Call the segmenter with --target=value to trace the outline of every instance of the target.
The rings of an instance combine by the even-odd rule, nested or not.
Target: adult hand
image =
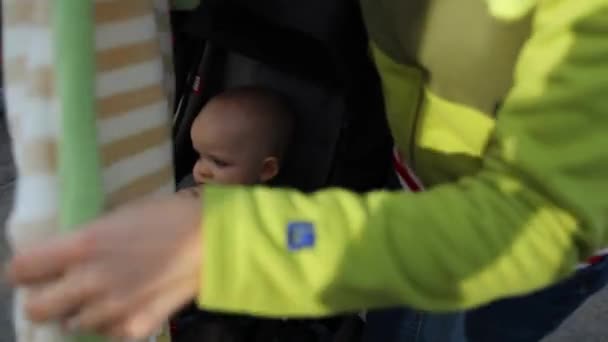
[[[172,195],[164,198],[147,200],[119,209],[88,225],[78,232],[18,253],[9,264],[8,275],[14,284],[30,288],[25,310],[32,321],[39,322],[62,320],[68,329],[99,334],[114,338],[137,339],[149,336],[173,313],[196,296],[199,285],[202,252],[200,199],[193,196]]]

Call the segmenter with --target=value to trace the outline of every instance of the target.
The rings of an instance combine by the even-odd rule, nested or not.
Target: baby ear
[[[271,180],[278,174],[279,170],[279,162],[277,158],[275,157],[269,157],[264,160],[260,176],[260,181],[263,183],[267,182]]]

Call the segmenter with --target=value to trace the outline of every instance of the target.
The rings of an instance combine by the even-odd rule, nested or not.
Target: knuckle
[[[28,277],[28,273],[31,273],[31,266],[29,260],[23,256],[17,254],[14,258],[9,265],[7,269],[7,275],[10,282],[14,285],[22,283],[27,282]]]
[[[75,244],[73,252],[74,254],[74,258],[84,260],[89,260],[93,258],[97,253],[99,249],[100,243],[99,244],[100,238],[98,233],[92,230],[86,230],[80,232]]]
[[[124,326],[120,325],[119,326],[115,326],[104,329],[102,332],[105,336],[108,336],[116,340],[120,340],[120,341],[129,339],[125,331],[125,330]]]
[[[97,327],[97,321],[93,319],[89,316],[89,317],[85,316],[81,316],[76,319],[78,328],[79,330],[96,332],[95,331]]]
[[[147,321],[141,319],[131,320],[126,327],[127,338],[134,340],[142,339],[150,334],[148,327]]]
[[[90,311],[88,311],[76,318],[75,321],[80,329],[86,330],[89,331],[93,331],[97,328],[98,324],[98,319],[96,315]]]
[[[48,317],[47,310],[45,310],[44,306],[37,302],[32,300],[28,300],[25,304],[25,312],[27,316],[31,321],[36,322],[41,322],[45,321]]]
[[[91,271],[84,274],[79,281],[78,294],[81,297],[89,297],[97,295],[104,292],[107,288],[101,276],[96,272]]]
[[[114,297],[110,299],[107,299],[105,305],[103,305],[107,308],[104,310],[110,314],[122,311],[127,305],[125,300],[119,298]]]
[[[128,307],[124,300],[121,300],[117,298],[108,299],[103,305],[101,318],[105,321],[101,323],[105,323],[110,322],[116,320]]]
[[[81,317],[80,321],[83,328],[91,330],[97,330],[101,329],[111,322],[115,321],[125,309],[125,302],[117,299],[108,299],[101,302],[96,306],[91,308],[85,313]]]

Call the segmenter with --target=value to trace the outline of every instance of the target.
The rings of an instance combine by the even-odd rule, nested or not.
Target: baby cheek
[[[203,166],[201,161],[200,160],[196,162],[193,168],[193,174],[197,175],[198,173],[199,175],[203,173]]]
[[[214,177],[215,181],[222,184],[239,185],[246,185],[254,183],[258,175],[254,175],[249,171],[245,169],[236,167],[226,169],[218,170]]]

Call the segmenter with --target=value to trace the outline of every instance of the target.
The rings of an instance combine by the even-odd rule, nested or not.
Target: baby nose
[[[213,178],[213,174],[209,165],[203,161],[199,161],[194,165],[193,175],[195,182],[198,184],[206,183],[209,180]]]

